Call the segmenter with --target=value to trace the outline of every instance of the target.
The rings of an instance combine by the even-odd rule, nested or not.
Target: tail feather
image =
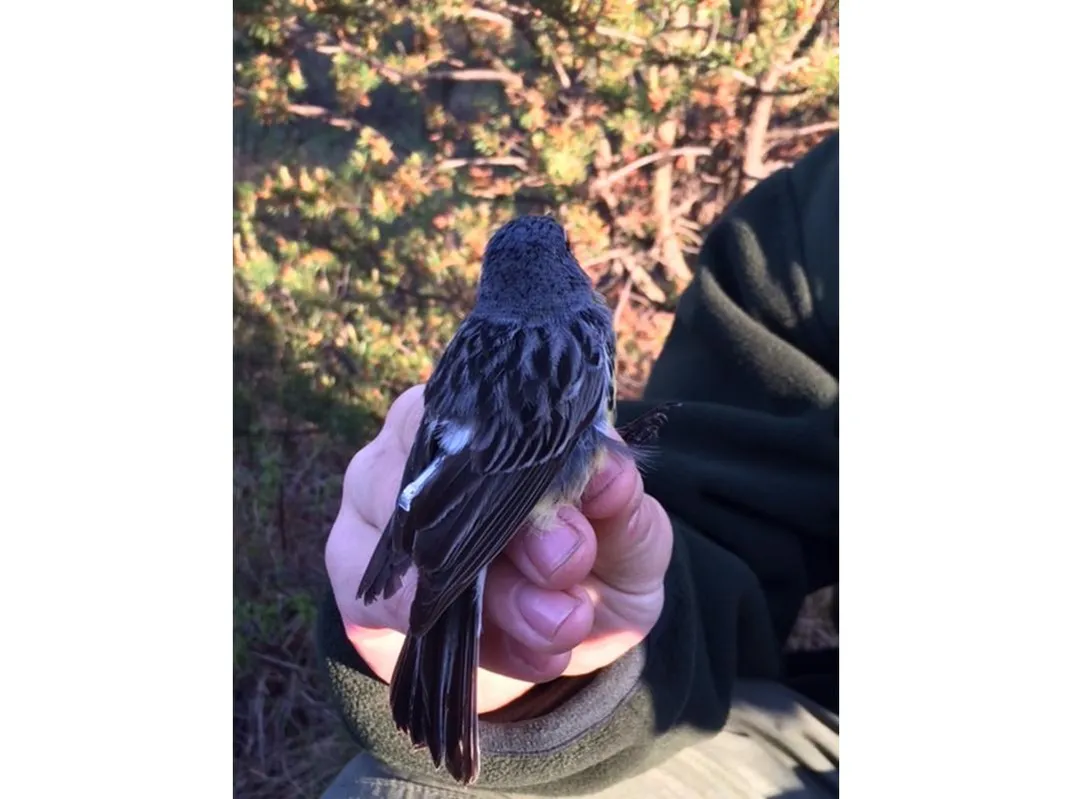
[[[476,685],[478,662],[482,579],[461,594],[423,636],[407,635],[391,682],[390,699],[394,721],[401,730],[407,733],[415,746],[427,747],[437,768],[444,764],[454,779],[465,784],[473,782],[479,774],[479,751],[477,733]]]

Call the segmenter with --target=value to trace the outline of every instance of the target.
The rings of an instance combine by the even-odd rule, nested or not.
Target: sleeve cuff
[[[682,747],[718,731],[728,710],[707,673],[706,655],[697,638],[699,627],[687,561],[687,548],[675,532],[675,550],[666,584],[666,599],[661,619],[645,641],[593,676],[586,685],[540,716],[507,722],[482,717],[479,724],[482,760],[478,788],[555,796],[599,791],[656,765]],[[388,685],[372,674],[347,639],[334,595],[327,591],[318,618],[318,648],[330,695],[350,733],[364,750],[397,773],[421,784],[455,786],[445,771],[436,771],[424,750],[413,748],[406,736],[395,728],[390,711]]]

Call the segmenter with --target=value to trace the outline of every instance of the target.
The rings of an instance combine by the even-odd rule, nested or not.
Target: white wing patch
[[[441,447],[450,455],[457,454],[468,445],[472,437],[472,429],[467,426],[455,425],[447,422],[442,424],[437,431],[437,437]]]
[[[454,425],[449,422],[436,424],[435,434],[441,448],[448,455],[455,455],[462,451],[469,443],[472,437],[472,429],[467,426]],[[441,468],[445,455],[440,455],[411,482],[401,492],[398,502],[398,507],[407,513],[411,508],[412,502]]]

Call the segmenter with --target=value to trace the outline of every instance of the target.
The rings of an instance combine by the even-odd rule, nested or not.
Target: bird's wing
[[[405,548],[422,575],[409,620],[412,631],[419,633],[431,626],[443,611],[503,549],[546,492],[580,437],[604,412],[609,387],[602,317],[582,315],[576,322],[559,329],[502,325],[485,320],[464,322],[427,385],[423,441],[431,441],[427,455],[411,458],[393,525],[398,545]]]
[[[357,598],[368,604],[380,598],[390,598],[400,589],[404,575],[412,564],[413,536],[414,529],[408,518],[408,510],[397,504],[371,556],[357,591]],[[403,470],[402,487],[408,486],[436,460],[438,446],[433,431],[427,422],[428,418],[426,413],[416,433]]]

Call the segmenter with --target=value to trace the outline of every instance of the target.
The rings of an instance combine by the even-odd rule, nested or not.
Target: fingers
[[[485,587],[482,666],[498,673],[533,682],[550,680],[560,675],[569,664],[572,650],[584,642],[591,632],[594,621],[594,608],[588,595],[582,590],[559,591],[543,588],[530,581],[507,559],[500,559],[490,567]]]
[[[563,674],[585,674],[608,664],[645,637],[659,617],[663,604],[663,581],[672,549],[672,532],[668,516],[658,502],[645,494],[641,477],[632,461],[612,455],[603,470],[593,478],[582,500],[582,510],[562,508],[550,530],[523,530],[506,550],[507,557],[495,564],[489,573],[484,605],[487,641],[485,645],[486,668],[538,683]]]
[[[656,500],[645,494],[640,497],[636,505],[631,504],[623,513],[594,524],[600,545],[593,573],[614,589],[626,594],[643,595],[661,590],[672,552],[673,540],[672,529],[666,512]]]
[[[595,610],[590,595],[578,586],[591,571],[596,555],[595,533],[590,523],[575,507],[562,507],[558,512],[555,522],[546,529],[524,528],[514,538],[503,557],[491,566],[485,589],[484,612],[485,628],[482,647],[482,665],[491,671],[530,682],[544,682],[559,676],[569,667],[574,650],[590,636],[594,624]]]
[[[659,591],[672,554],[673,537],[669,518],[660,504],[644,492],[643,482],[635,464],[616,455],[611,455],[605,468],[592,479],[582,501],[582,510],[592,523],[598,545],[593,571],[596,576],[613,589],[628,594],[645,594]]]
[[[595,561],[597,548],[595,533],[590,523],[580,511],[570,506],[559,508],[555,523],[543,530],[528,526],[517,533],[506,550],[506,556],[528,580],[537,586],[553,590],[565,590],[578,584],[591,570]]]
[[[484,617],[487,622],[502,629],[520,643],[535,651],[546,653],[565,653],[582,642],[591,630],[593,617],[593,607],[587,595],[580,590],[560,591],[550,590],[537,586],[527,579],[507,560],[499,560],[490,567],[485,588]]]
[[[498,676],[531,684],[550,681],[562,675],[567,669],[571,660],[571,653],[550,654],[533,651],[518,642],[504,631],[495,627],[485,627],[481,636],[480,669]]]

